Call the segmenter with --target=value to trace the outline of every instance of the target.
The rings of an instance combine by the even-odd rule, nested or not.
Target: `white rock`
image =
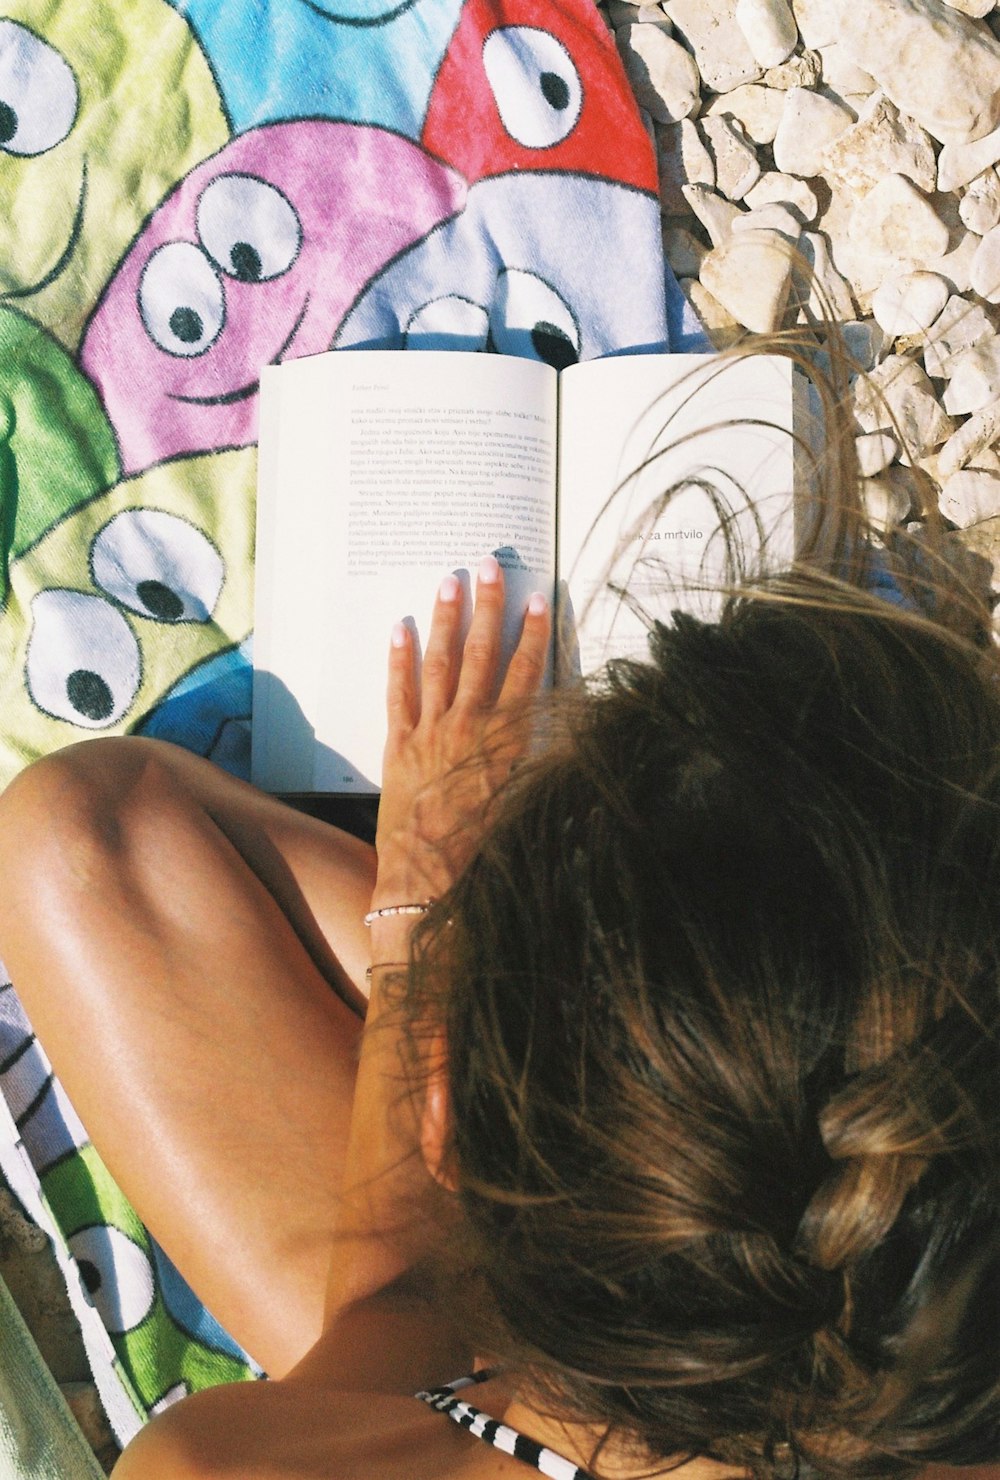
[[[829,87],[842,94],[853,94],[870,95],[879,90],[873,76],[853,62],[843,46],[835,41],[816,48],[821,60],[823,82]]]
[[[738,124],[723,114],[701,119],[701,130],[706,145],[714,161],[716,189],[730,201],[740,201],[760,177],[761,168],[752,145],[743,136]]]
[[[862,479],[861,498],[867,519],[874,529],[883,533],[892,527],[903,523],[909,516],[912,505],[910,486],[905,479],[897,476],[906,470],[895,468],[890,468],[880,475]]]
[[[744,83],[756,81],[763,73],[753,56],[735,19],[736,0],[664,0],[663,6],[675,28],[687,41],[693,51],[702,78],[709,91],[727,92]]]
[[[995,334],[953,357],[948,363],[948,383],[941,399],[945,411],[952,415],[961,415],[981,410],[1000,396],[1000,336]]]
[[[806,182],[793,175],[774,171],[764,173],[744,198],[744,203],[752,209],[775,202],[790,205],[799,215],[803,224],[808,225],[815,221],[819,210],[816,194]]]
[[[703,260],[700,278],[706,288],[737,321],[757,333],[771,333],[782,324],[788,301],[792,277],[792,252],[787,241],[777,233],[761,230],[734,233],[729,242],[715,249]]]
[[[872,297],[872,309],[875,320],[890,338],[919,333],[928,328],[939,316],[949,298],[949,287],[945,280],[936,274],[924,271],[892,273],[885,279]]]
[[[869,191],[855,208],[850,221],[849,234],[854,245],[865,253],[902,262],[920,263],[942,256],[949,247],[949,231],[929,202],[904,175],[890,174]]]
[[[820,174],[825,149],[855,121],[849,110],[808,89],[794,88],[786,92],[784,109],[773,144],[774,163],[778,171],[804,177],[811,177]]]
[[[636,16],[636,20],[641,23],[654,23],[669,33],[673,30],[671,23],[658,4],[648,3],[639,5]]]
[[[784,92],[756,83],[742,85],[731,91],[714,97],[702,111],[701,117],[724,116],[729,115],[737,119],[749,139],[758,145],[771,143],[775,136],[784,106]]]
[[[995,0],[945,0],[945,3],[966,16],[979,19],[985,17],[994,7]]]
[[[697,111],[700,100],[700,80],[695,62],[686,50],[664,30],[654,25],[638,23],[618,29],[615,34],[616,43],[637,101],[657,123],[675,122]]]
[[[692,232],[682,225],[665,222],[662,233],[664,252],[672,270],[678,278],[697,276],[704,258],[709,250]]]
[[[890,431],[900,439],[902,450],[908,458],[917,459],[944,443],[955,429],[953,421],[942,409],[931,382],[917,361],[904,356],[890,355],[870,372],[856,381],[853,388],[855,419],[862,432]]]
[[[946,279],[954,293],[965,294],[971,289],[971,269],[981,238],[971,231],[964,230],[946,254],[936,259],[926,259],[922,265],[935,272]],[[955,197],[943,196],[939,193],[934,199],[948,208],[955,206]]]
[[[942,191],[952,191],[969,183],[1000,159],[1000,126],[974,142],[943,145],[939,155],[937,165],[937,188]]]
[[[682,193],[692,211],[705,228],[714,247],[719,247],[730,239],[735,218],[742,214],[740,207],[703,185],[682,186]]]
[[[993,446],[982,450],[969,462],[968,466],[979,471],[988,471],[995,474],[1000,475],[1000,454]]]
[[[764,74],[763,82],[766,87],[786,91],[795,86],[814,87],[820,82],[822,75],[822,59],[818,50],[807,50],[792,56],[777,66],[769,68]]]
[[[880,327],[869,319],[844,322],[840,325],[841,335],[846,353],[858,368],[864,370],[871,370],[886,344],[886,337]]]
[[[799,249],[811,271],[807,286],[807,306],[813,320],[833,319],[842,322],[852,320],[856,311],[849,282],[837,271],[831,258],[827,238],[820,232],[804,232],[800,240]]]
[[[786,0],[737,0],[735,11],[736,20],[756,61],[764,68],[777,67],[790,56],[798,42],[798,29]]]
[[[945,481],[942,487],[939,503],[940,513],[960,528],[965,528],[1000,515],[1000,477],[989,472],[966,468],[957,472]]]
[[[735,218],[733,222],[733,231],[764,229],[776,231],[787,238],[793,245],[799,242],[801,231],[801,223],[796,212],[786,205],[774,202],[753,209]]]
[[[1000,519],[992,519],[946,534],[946,540],[958,549],[960,556],[967,551],[977,562],[975,573],[970,569],[970,575],[974,581],[981,581],[981,567],[978,563],[985,560],[990,568],[990,587],[992,595],[1000,594]],[[993,609],[994,640],[1000,643],[1000,608]]]
[[[932,138],[912,118],[902,114],[880,90],[868,99],[857,121],[844,130],[825,151],[824,166],[839,176],[851,187],[864,193],[889,174],[903,175],[924,191],[931,192],[936,188],[937,164]]]
[[[792,10],[801,36],[806,46],[818,48],[836,42],[839,28],[838,0],[792,0]]]
[[[940,316],[928,329],[923,354],[924,362],[928,375],[942,377],[950,373],[950,363],[953,358],[967,349],[988,339],[996,332],[983,307],[956,294],[949,298]]]
[[[964,143],[984,136],[1000,122],[1000,44],[987,28],[937,0],[837,0],[838,30],[834,38],[844,45],[857,65],[868,71],[901,110],[910,114],[941,143]]]
[[[716,350],[727,348],[745,337],[746,330],[714,297],[697,278],[681,279],[680,285],[701,324]]]
[[[1000,175],[995,168],[990,167],[970,183],[959,204],[960,218],[970,231],[983,236],[1000,222]]]
[[[938,467],[940,476],[946,479],[968,463],[979,460],[987,449],[991,449],[1000,436],[1000,399],[973,413],[944,444],[938,456]]]
[[[609,0],[607,7],[607,15],[613,28],[636,23],[639,17],[640,5],[631,3],[627,0]],[[667,20],[665,14],[663,20]]]
[[[661,210],[667,216],[687,214],[688,206],[681,190],[685,184],[697,183],[713,188],[715,183],[715,169],[713,160],[701,137],[696,124],[688,117],[677,123],[658,125],[656,130]]]
[[[888,432],[881,431],[858,435],[855,439],[855,445],[862,477],[871,478],[876,476],[887,468],[898,454],[899,448],[895,438]]]
[[[991,303],[1000,303],[1000,226],[995,226],[983,236],[974,256],[971,269],[971,288],[980,297]]]

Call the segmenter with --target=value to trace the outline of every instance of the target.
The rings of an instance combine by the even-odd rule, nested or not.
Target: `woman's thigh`
[[[34,1026],[92,1138],[139,1213],[215,1315],[276,1376],[293,1364],[319,1335],[359,1044],[366,941],[361,919],[373,886],[374,858],[370,846],[279,804],[191,756],[151,741],[92,741],[45,759],[16,780],[0,800],[0,951]]]

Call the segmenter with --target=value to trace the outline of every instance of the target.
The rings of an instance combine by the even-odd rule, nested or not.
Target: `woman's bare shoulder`
[[[227,1385],[206,1390],[181,1401],[153,1419],[128,1446],[113,1471],[112,1480],[246,1480],[251,1474],[255,1480],[370,1480],[376,1473],[383,1480],[478,1480],[478,1476],[520,1475],[523,1466],[473,1440],[457,1426],[413,1399],[383,1394],[334,1392],[288,1381]]]

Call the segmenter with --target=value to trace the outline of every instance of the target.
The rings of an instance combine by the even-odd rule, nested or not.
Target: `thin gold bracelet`
[[[377,969],[388,969],[392,968],[401,969],[406,969],[408,962],[377,962],[368,966],[365,971],[365,977],[366,983],[371,983],[373,976],[373,972]]]

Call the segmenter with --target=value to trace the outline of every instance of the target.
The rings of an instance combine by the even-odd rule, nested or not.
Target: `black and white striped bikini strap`
[[[491,1446],[534,1467],[538,1472],[552,1480],[593,1480],[588,1473],[571,1461],[479,1410],[456,1395],[468,1387],[487,1381],[496,1374],[494,1370],[484,1369],[427,1391],[418,1392],[415,1396],[454,1421]]]

